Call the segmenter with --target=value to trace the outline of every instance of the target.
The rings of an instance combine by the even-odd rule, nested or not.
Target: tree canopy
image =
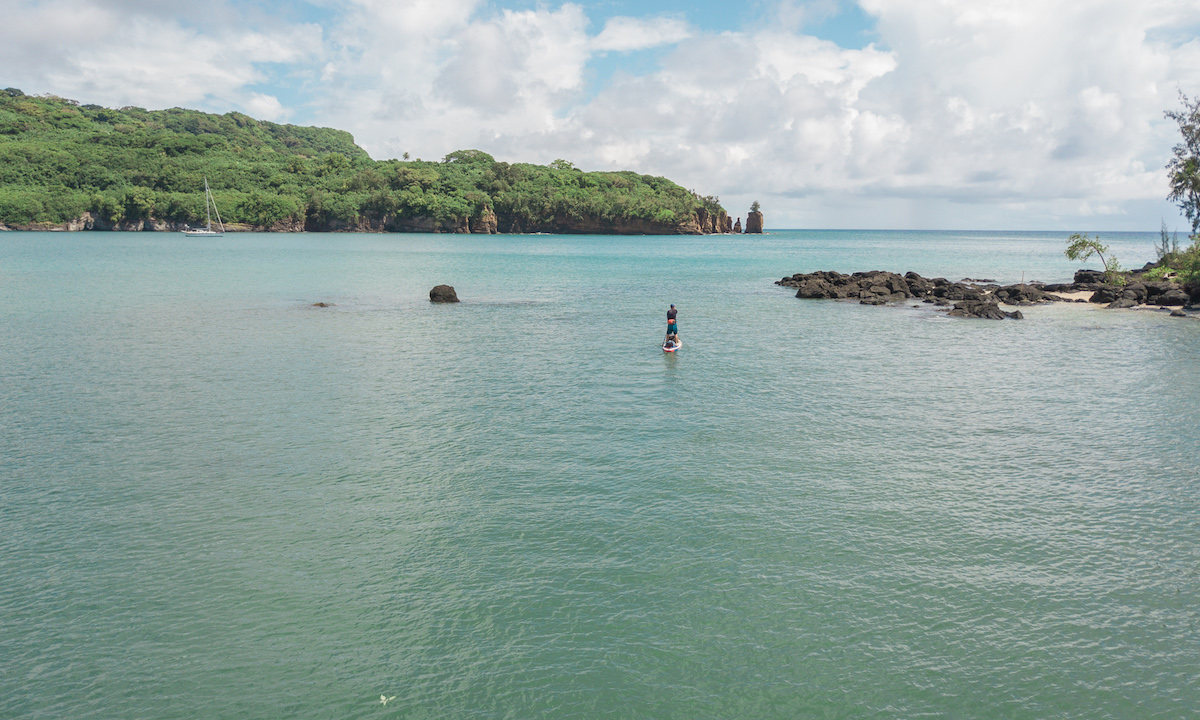
[[[1169,174],[1170,193],[1168,199],[1177,202],[1192,226],[1192,233],[1200,232],[1200,98],[1191,101],[1186,94],[1180,92],[1180,98],[1183,105],[1183,109],[1166,111],[1165,116],[1176,121],[1183,141],[1173,147],[1173,156],[1166,166]]]
[[[51,96],[30,96],[13,87],[0,92],[0,222],[12,225],[65,223],[86,213],[110,223],[153,219],[178,223],[198,223],[204,219],[203,179],[207,179],[225,220],[266,228],[355,229],[367,227],[448,229],[494,215],[500,231],[552,231],[576,221],[607,223],[641,221],[670,225],[687,221],[702,207],[712,215],[721,208],[716,198],[700,196],[664,178],[628,172],[582,172],[563,159],[546,166],[500,162],[479,149],[449,152],[441,161],[372,160],[347,131],[269,123],[235,112],[218,115],[177,108],[155,112],[135,107],[112,109]]]

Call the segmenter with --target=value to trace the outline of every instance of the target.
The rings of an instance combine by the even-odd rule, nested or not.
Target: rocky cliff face
[[[470,229],[472,233],[489,234],[496,234],[498,231],[498,219],[491,207],[485,207],[479,219],[470,221]]]
[[[513,233],[528,233],[537,232],[571,234],[669,235],[688,234],[712,234],[732,231],[728,216],[723,212],[712,216],[700,207],[694,214],[679,222],[664,222],[642,219],[605,219],[593,217],[558,216],[548,222],[533,226],[523,226],[511,218],[498,217],[498,231]]]
[[[631,235],[716,234],[740,231],[740,219],[736,226],[723,210],[713,216],[702,208],[682,221],[668,222],[640,219],[607,219],[592,217],[558,217],[536,226],[524,227],[512,219],[499,216],[489,207],[485,207],[478,217],[465,217],[444,221],[428,217],[400,217],[393,214],[371,217],[363,216],[352,222],[309,217],[302,221],[283,221],[267,227],[230,223],[225,224],[226,232],[385,232],[493,234],[501,232],[514,233],[614,234]],[[66,223],[54,225],[45,224],[0,226],[0,230],[78,231],[83,230],[152,231],[169,232],[185,230],[186,224],[155,219],[109,222],[85,213],[81,217]]]
[[[758,211],[753,211],[748,214],[745,230],[745,233],[763,233],[763,214]]]

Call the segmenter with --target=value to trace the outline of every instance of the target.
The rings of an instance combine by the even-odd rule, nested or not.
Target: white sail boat
[[[190,237],[222,237],[224,232],[224,227],[207,182],[206,176],[204,180],[205,186],[206,210],[207,223],[205,228],[196,228],[186,227],[184,234]],[[214,230],[212,226],[212,214],[217,214],[218,229]]]

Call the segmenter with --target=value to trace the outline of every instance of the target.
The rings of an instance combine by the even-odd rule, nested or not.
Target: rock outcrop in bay
[[[460,302],[453,287],[448,285],[438,285],[431,289],[429,294],[431,303],[456,303]]]
[[[1055,284],[1025,283],[1003,286],[986,282],[965,281],[955,282],[942,278],[925,278],[913,271],[903,275],[882,271],[858,272],[848,275],[832,271],[820,271],[806,274],[798,273],[781,279],[775,284],[797,289],[796,298],[858,300],[861,304],[880,305],[914,299],[937,306],[951,307],[949,315],[958,317],[1005,318],[1022,319],[1020,311],[1004,311],[1000,304],[1023,306],[1054,302],[1072,302],[1056,293],[1091,293],[1086,300],[1074,301],[1104,304],[1109,308],[1128,308],[1143,304],[1165,307],[1181,307],[1200,301],[1200,287],[1186,290],[1171,281],[1144,281],[1121,286],[1096,281],[1104,274],[1086,270],[1077,273],[1073,283]]]
[[[761,211],[754,210],[748,213],[745,229],[745,234],[761,234],[763,231],[763,215]]]

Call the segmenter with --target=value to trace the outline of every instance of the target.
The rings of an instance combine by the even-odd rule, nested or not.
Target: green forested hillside
[[[50,96],[30,96],[12,88],[0,92],[0,222],[10,227],[60,226],[84,218],[89,228],[174,228],[204,222],[203,182],[206,176],[226,222],[277,230],[359,230],[623,232],[722,232],[726,216],[715,198],[703,198],[663,178],[627,172],[580,172],[562,160],[546,166],[497,162],[488,154],[472,150],[452,152],[441,161],[373,161],[345,131],[261,122],[239,113],[216,115],[181,109],[150,111],[134,107],[111,109]]]

